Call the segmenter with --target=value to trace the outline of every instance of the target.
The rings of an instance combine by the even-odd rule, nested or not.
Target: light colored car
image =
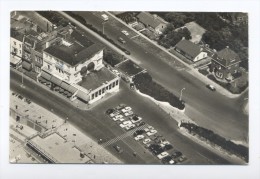
[[[123,113],[124,111],[124,113],[132,110],[132,108],[128,106],[127,106],[121,110]]]
[[[125,121],[122,123],[120,125],[121,128],[124,128],[130,125],[132,125],[132,122],[128,120],[129,121]]]
[[[134,114],[133,113],[132,111],[128,111],[124,113],[125,116],[129,116]]]
[[[125,30],[120,31],[125,35],[128,36],[130,34]]]
[[[215,87],[213,85],[209,84],[207,84],[206,87],[210,89],[212,91],[216,91]]]
[[[155,128],[152,126],[148,126],[148,129],[153,130]]]
[[[123,122],[125,119],[126,118],[120,118],[119,121]]]
[[[155,129],[151,130],[148,132],[147,133],[148,136],[151,136],[157,133],[157,130],[153,130]]]
[[[135,126],[135,124],[131,124],[129,125],[128,125],[124,128],[127,130],[133,129]]]
[[[144,138],[144,135],[137,135],[134,139],[138,141]]]
[[[117,115],[114,117],[113,118],[114,121],[117,121],[121,119],[122,117],[123,119],[123,115],[119,115],[121,114]]]
[[[117,111],[112,113],[108,116],[112,117],[116,117],[114,116],[121,114]]]
[[[173,160],[171,160],[167,163],[171,164],[175,164],[175,161]]]
[[[150,131],[148,128],[144,128],[144,130],[146,133]]]
[[[134,117],[136,116],[132,117],[131,118],[131,122],[134,123],[140,122],[142,119],[141,117],[136,117],[138,116]]]
[[[113,69],[112,72],[118,76],[120,76],[120,74],[117,70]]]
[[[160,146],[163,147],[166,145],[170,145],[170,142],[168,141],[164,141],[160,143]]]
[[[162,152],[161,154],[157,155],[158,160],[159,159],[162,159],[170,154],[167,152]]]
[[[147,138],[143,140],[143,144],[147,144],[151,142],[151,139]]]

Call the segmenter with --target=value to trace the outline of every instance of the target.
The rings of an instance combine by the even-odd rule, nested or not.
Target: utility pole
[[[181,89],[181,92],[179,100],[181,101],[182,99],[182,94],[184,89],[185,91],[185,87]]]

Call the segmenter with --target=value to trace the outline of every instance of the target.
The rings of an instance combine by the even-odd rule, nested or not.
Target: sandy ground
[[[201,39],[203,34],[204,34],[206,30],[196,23],[194,22],[188,22],[190,23],[186,23],[185,25],[187,28],[191,33],[192,40],[191,38],[190,42],[191,41],[195,43],[198,43]]]

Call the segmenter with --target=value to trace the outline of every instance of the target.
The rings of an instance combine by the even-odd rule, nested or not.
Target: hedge
[[[141,92],[150,96],[159,101],[162,101],[169,102],[169,104],[181,110],[185,108],[185,106],[184,102],[179,100],[179,98],[167,90],[159,84],[153,81],[152,77],[147,73],[140,73],[134,77],[133,81],[137,89]]]

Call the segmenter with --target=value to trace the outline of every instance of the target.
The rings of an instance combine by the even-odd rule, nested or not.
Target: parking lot
[[[105,112],[109,119],[113,121],[129,135],[134,138],[135,141],[142,145],[145,149],[151,153],[159,160],[164,164],[176,164],[181,163],[188,158],[181,153],[183,152],[178,151],[170,142],[166,140],[164,136],[159,133],[154,127],[145,122],[142,117],[135,113],[131,107],[124,104],[120,104],[113,108],[109,108]],[[112,139],[114,140],[106,141],[102,144],[105,147],[109,145],[113,145],[113,147],[117,152],[122,153],[123,149],[119,145],[115,144],[117,140]],[[133,156],[138,155],[134,151]],[[101,143],[104,141],[100,141]]]

